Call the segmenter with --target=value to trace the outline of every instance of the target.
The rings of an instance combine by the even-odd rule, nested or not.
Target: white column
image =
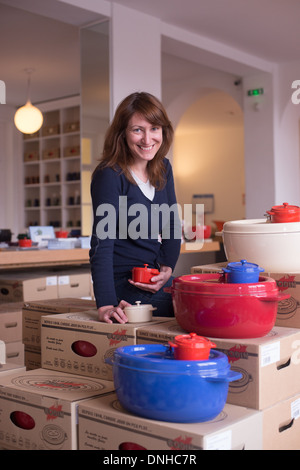
[[[22,210],[23,192],[23,165],[21,145],[22,141],[22,134],[15,128],[13,120],[15,109],[3,103],[0,107],[0,198],[1,202],[0,207],[0,229],[7,228],[14,232],[13,239],[17,236],[17,232],[23,224],[23,214]]]
[[[161,97],[161,48],[160,21],[157,19],[114,3],[112,5],[111,30],[110,55],[110,84],[111,106],[111,114],[112,116],[118,104],[129,94],[136,91],[145,91],[151,93],[160,99]]]

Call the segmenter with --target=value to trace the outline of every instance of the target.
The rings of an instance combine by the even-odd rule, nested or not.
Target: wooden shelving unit
[[[23,147],[24,155],[24,226],[37,225],[45,226],[52,225],[57,229],[72,230],[81,228],[81,151],[80,120],[80,97],[74,97],[38,105],[44,116],[44,124],[38,133],[34,135],[24,135]]]

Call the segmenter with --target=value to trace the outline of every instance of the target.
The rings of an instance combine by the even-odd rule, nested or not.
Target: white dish
[[[139,323],[148,322],[152,320],[152,311],[157,309],[150,304],[141,304],[141,302],[140,301],[136,301],[136,305],[134,305],[128,306],[124,308],[124,311],[128,319],[128,323]]]
[[[265,272],[274,273],[295,273],[300,272],[300,223],[272,223],[268,222],[264,219],[250,219],[228,222],[224,223],[222,234],[225,254],[229,262],[239,261],[245,259],[251,263],[255,263],[264,268]]]

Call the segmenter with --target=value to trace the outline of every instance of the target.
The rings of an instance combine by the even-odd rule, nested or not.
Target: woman
[[[106,133],[102,159],[94,171],[91,185],[94,219],[91,242],[90,259],[94,293],[100,321],[125,323],[127,319],[124,310],[125,306],[140,301],[157,307],[154,314],[158,316],[174,316],[171,295],[165,292],[163,288],[172,284],[172,272],[175,266],[180,252],[181,236],[181,227],[177,210],[165,210],[177,208],[172,169],[170,163],[165,157],[171,145],[173,137],[173,128],[160,101],[149,93],[132,93],[119,104],[112,122]],[[145,266],[159,269],[159,274],[152,277],[151,284],[136,283],[131,280],[133,268]]]

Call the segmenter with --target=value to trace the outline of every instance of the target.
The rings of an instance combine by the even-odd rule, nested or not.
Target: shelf
[[[76,215],[74,210],[75,206],[66,204],[70,197],[81,200],[81,160],[80,109],[80,97],[73,97],[54,102],[44,103],[40,107],[44,116],[44,124],[38,133],[33,136],[24,136],[23,144],[24,162],[24,185],[23,189],[24,199],[24,229],[31,224],[44,226],[54,222],[56,226],[64,229],[69,228],[71,224],[76,227],[81,216],[81,205],[76,205]],[[53,204],[53,201],[59,201],[61,204]]]
[[[182,244],[181,249],[181,254],[185,254],[190,253],[188,254],[203,252],[209,252],[220,251],[220,243],[217,241],[211,240],[213,241],[207,241],[203,243],[197,242],[190,242]]]
[[[51,266],[68,265],[89,264],[89,249],[78,248],[66,250],[31,249],[23,249],[17,248],[13,249],[10,248],[6,249],[0,249],[0,270],[13,269],[32,267],[40,267]],[[202,248],[197,250],[197,252],[220,251],[220,246],[219,242],[213,242],[205,242]],[[188,253],[192,253],[194,252],[186,249],[187,244],[183,244],[181,248],[181,254]]]

